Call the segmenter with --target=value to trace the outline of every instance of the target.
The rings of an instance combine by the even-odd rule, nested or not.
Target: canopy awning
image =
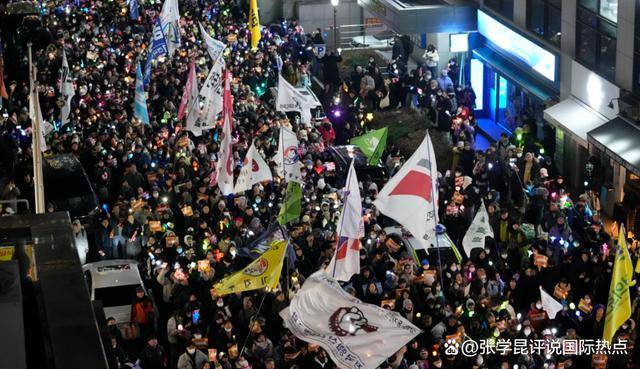
[[[541,83],[540,80],[516,65],[512,62],[487,46],[477,48],[472,51],[473,57],[480,60],[485,64],[487,64],[504,76],[518,85],[523,89],[536,96],[543,101],[547,101],[552,97],[556,96],[555,91]]]
[[[477,16],[476,8],[467,2],[434,0],[357,0],[358,5],[366,9],[377,17],[388,26],[396,32],[402,34],[445,33],[468,32],[477,30]]]
[[[640,140],[640,128],[627,121],[622,118],[618,117],[589,132],[588,133],[588,142],[607,154],[628,170],[635,174],[640,176]]]
[[[545,110],[544,111],[544,119],[556,127],[561,128],[564,132],[572,137],[580,144],[586,148],[588,147],[587,134],[591,131],[607,123],[607,119],[591,109],[576,99],[569,98]]]

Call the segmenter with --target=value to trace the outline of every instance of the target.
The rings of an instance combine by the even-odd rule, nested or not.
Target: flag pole
[[[342,231],[345,215],[344,217],[345,207],[350,193],[348,190],[351,178],[351,171],[349,168],[349,172],[344,189],[345,188],[346,190],[344,194],[343,201],[343,211],[341,215],[340,227],[339,230]],[[335,278],[335,274],[337,265],[337,261],[338,249],[340,245],[340,239],[341,235],[339,231],[337,235],[337,240],[336,249],[334,253],[333,264],[332,278]],[[348,247],[348,239],[347,244],[345,247]],[[351,163],[353,165],[353,158]]]
[[[249,327],[249,332],[246,337],[238,357],[242,356],[246,348],[249,338],[251,335],[251,326],[252,326],[254,322],[254,318],[258,316],[263,306],[265,300],[268,293],[268,288],[265,288],[263,296],[259,305],[258,309],[254,315],[250,318]]]
[[[286,166],[285,159],[285,149],[286,149],[284,145],[284,128],[282,125],[280,128],[280,138],[279,143],[282,147],[282,159],[283,177],[283,181],[281,182],[285,183],[287,176]],[[281,206],[285,206],[285,225],[282,226],[285,226],[287,222],[288,224],[288,218],[286,213],[287,197],[288,193],[286,185],[285,187],[285,191],[283,205]]]
[[[28,41],[28,59],[29,65],[30,87],[31,95],[30,93],[31,104],[34,109],[34,114],[32,124],[32,146],[34,191],[36,214],[43,214],[45,211],[43,179],[42,163],[41,136],[42,122],[40,122],[40,118],[41,114],[39,104],[37,104],[37,99],[38,97],[36,77],[32,62],[32,43]]]
[[[437,198],[436,194],[438,190],[437,181],[437,173],[435,174],[435,178],[433,178],[434,173],[431,173],[432,180],[431,181],[431,189],[433,201],[432,202],[434,219],[437,219],[436,198]],[[435,237],[437,254],[438,258],[439,274],[441,286],[441,289],[444,289],[443,276],[442,277],[443,272],[438,238],[437,229],[437,222],[434,229],[435,233]],[[431,171],[431,154],[432,142],[429,134],[429,130],[427,130],[427,135],[429,135],[427,150],[427,158]]]

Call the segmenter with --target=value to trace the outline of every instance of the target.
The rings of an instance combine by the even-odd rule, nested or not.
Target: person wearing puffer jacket
[[[437,75],[439,59],[439,55],[437,50],[434,45],[430,44],[427,48],[423,54],[423,59],[425,59],[425,63],[427,68],[431,73],[434,79]]]

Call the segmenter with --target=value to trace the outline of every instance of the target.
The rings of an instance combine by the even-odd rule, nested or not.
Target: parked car
[[[43,170],[45,198],[45,203],[53,203],[56,209],[69,212],[71,219],[78,219],[87,228],[93,228],[95,217],[99,211],[99,203],[98,198],[84,169],[78,159],[73,154],[64,154],[44,158],[43,163]]]
[[[354,160],[354,166],[359,180],[364,180],[368,179],[377,184],[381,189],[388,177],[389,177],[385,168],[381,166],[373,166],[368,164],[368,159],[361,149],[354,145],[345,145],[341,146],[326,147],[324,160],[335,164],[335,181],[331,185],[337,188],[344,186],[351,161]]]
[[[460,263],[462,259],[459,251],[454,243],[450,238],[446,232],[446,228],[439,223],[436,229],[437,236],[436,239],[427,250],[423,250],[418,240],[401,226],[395,226],[385,227],[384,230],[388,237],[392,238],[399,245],[405,247],[410,255],[412,255],[416,262],[420,262],[426,258],[431,265],[438,265],[438,259],[445,265],[454,262]]]
[[[150,292],[146,290],[138,268],[138,262],[134,260],[117,259],[113,260],[108,260],[85,264],[83,267],[83,271],[92,300],[100,300],[106,317],[114,317],[118,326],[121,329],[123,324],[131,322],[131,304],[136,295],[136,288],[141,287],[148,296]],[[156,313],[156,322],[157,320],[157,309],[153,306]]]

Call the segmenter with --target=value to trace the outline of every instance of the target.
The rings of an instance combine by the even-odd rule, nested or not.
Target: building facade
[[[457,57],[465,67],[463,83],[470,83],[478,96],[475,109],[481,131],[487,131],[495,140],[503,132],[510,134],[524,124],[535,131],[544,149],[535,155],[552,156],[559,172],[563,173],[574,192],[589,191],[600,200],[600,210],[640,231],[640,217],[634,215],[640,204],[640,112],[640,37],[640,1],[598,0],[481,0],[475,1],[343,0],[338,13],[344,17],[337,23],[366,24],[374,17],[394,32],[411,35],[417,46],[414,56],[420,62],[421,49],[432,43],[440,52],[440,68],[446,67],[449,57]],[[286,1],[294,16],[303,19],[308,9],[314,9],[315,20],[319,19],[316,7],[327,7],[325,18],[329,18],[331,7],[328,1]],[[469,47],[461,52],[453,49],[454,35],[466,34]],[[322,21],[330,26],[330,19]]]
[[[593,190],[599,197],[604,212],[638,230],[640,223],[635,214],[640,204],[640,135],[637,96],[640,92],[640,1],[596,0],[483,0],[478,2],[479,7],[541,44],[548,50],[555,51],[559,57],[559,102],[544,109],[544,121],[555,129],[556,143],[555,156],[561,171],[567,175],[573,187]]]

